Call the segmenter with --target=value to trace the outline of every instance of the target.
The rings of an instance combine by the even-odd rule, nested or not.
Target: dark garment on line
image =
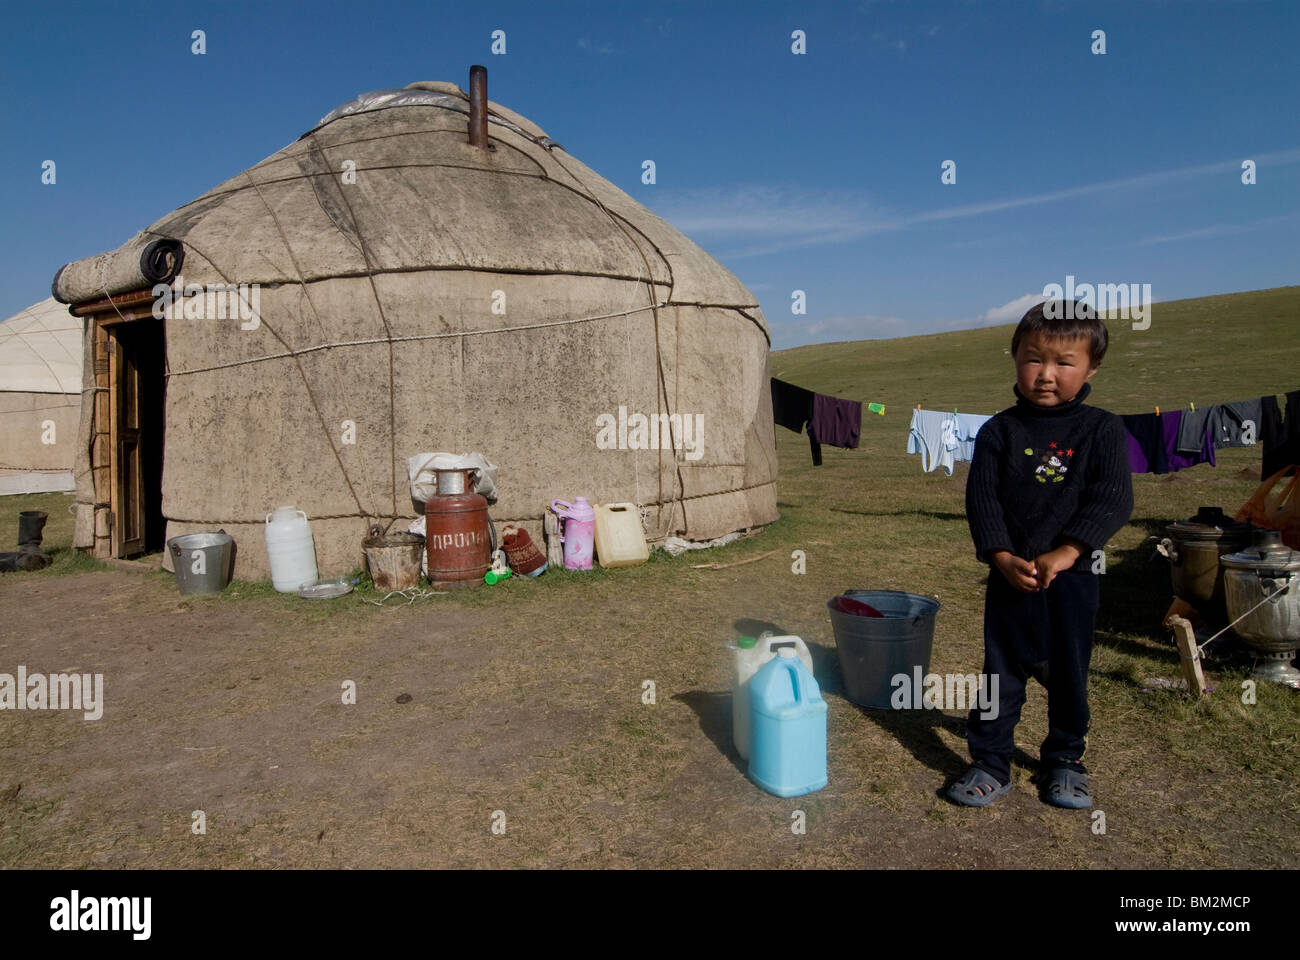
[[[1261,413],[1261,397],[1219,405],[1220,416],[1217,423],[1211,417],[1211,425],[1214,429],[1213,441],[1216,448],[1253,446],[1259,440]],[[1254,424],[1252,429],[1246,430],[1246,423]]]
[[[985,677],[998,676],[998,716],[984,720],[977,705],[967,718],[967,739],[972,761],[1004,784],[1010,781],[1010,760],[1014,747],[1014,732],[1025,699],[1028,676],[1033,676],[1047,688],[1049,732],[1039,749],[1044,771],[1067,765],[1086,773],[1079,762],[1084,754],[1090,717],[1087,693],[1087,678],[1099,601],[1099,577],[1089,572],[1064,571],[1056,576],[1046,591],[1025,594],[1010,585],[996,568],[990,570],[985,603]]]
[[[1178,452],[1192,453],[1202,449],[1209,431],[1209,418],[1214,405],[1196,410],[1183,411],[1177,446]]]
[[[1285,467],[1300,463],[1300,391],[1291,391],[1286,396],[1286,419],[1284,423],[1275,397],[1271,395],[1261,398],[1260,440],[1263,446],[1261,480],[1266,480]],[[1287,477],[1294,471],[1288,471]]]
[[[798,433],[803,432],[804,425],[808,423],[808,432],[813,463],[814,466],[821,465],[822,459],[820,446],[812,424],[814,405],[814,393],[808,390],[772,377],[770,381],[773,406],[774,423]]]
[[[1207,431],[1200,449],[1192,452],[1183,452],[1177,449],[1181,430],[1180,422],[1185,413],[1181,411],[1165,412],[1162,418],[1162,440],[1165,450],[1168,472],[1174,472],[1206,461],[1215,467],[1214,445]]]
[[[842,448],[857,448],[860,436],[862,402],[838,398],[820,394],[814,394],[811,426],[819,443]]]
[[[802,433],[804,424],[811,419],[813,410],[813,392],[775,378],[770,380],[773,409],[773,417],[776,424],[798,433]]]
[[[991,553],[1004,549],[1028,561],[1073,539],[1095,550],[1103,549],[1114,534],[1127,523],[1133,507],[1132,483],[1126,447],[1127,437],[1119,416],[1082,403],[1091,390],[1088,384],[1067,404],[1048,408],[1033,403],[1016,391],[1018,403],[989,419],[979,430],[967,482],[966,497],[967,517],[978,559],[987,563]],[[1092,557],[1085,551],[1073,569],[1091,571]]]
[[[1129,437],[1127,446],[1132,473],[1168,473],[1168,464],[1163,429],[1160,419],[1154,413],[1122,415],[1121,419]]]
[[[1262,425],[1261,397],[1248,400],[1212,405],[1201,410],[1182,412],[1182,424],[1177,443],[1177,451],[1190,452],[1200,449],[1203,434],[1209,435],[1215,448],[1252,446],[1260,440]],[[1249,430],[1245,427],[1248,422],[1254,425]]]

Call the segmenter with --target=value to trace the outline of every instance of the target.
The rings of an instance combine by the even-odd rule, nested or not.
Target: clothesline
[[[849,449],[856,448],[860,438],[862,402],[820,394],[772,377],[770,381],[774,423],[801,434],[806,424],[814,467],[822,464],[821,444]],[[867,409],[883,415],[884,404],[870,403]]]
[[[1287,393],[1285,420],[1275,397],[1271,395],[1240,401],[1210,405],[1198,411],[1192,403],[1187,411],[1154,409],[1154,413],[1120,415],[1129,436],[1130,465],[1134,473],[1168,473],[1206,462],[1214,467],[1216,449],[1262,445],[1261,480],[1266,479],[1287,465],[1300,462],[1300,390]],[[928,410],[917,404],[909,428],[907,453],[921,453],[923,471],[930,472],[941,465],[951,477],[953,463],[973,458],[975,436],[988,416]]]

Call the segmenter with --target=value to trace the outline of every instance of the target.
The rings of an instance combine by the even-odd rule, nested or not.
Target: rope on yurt
[[[396,433],[394,387],[394,360],[392,331],[387,320],[376,286],[373,260],[346,192],[340,189],[339,194],[345,206],[363,258],[368,281],[378,314],[385,331],[388,350],[389,384],[389,407],[391,491],[392,510],[397,510],[397,491],[398,485],[396,461]],[[324,169],[328,171],[332,169],[314,134],[308,137],[311,147],[319,156]],[[331,217],[321,201],[313,179],[312,184],[313,195],[326,216]],[[333,184],[332,177],[327,176],[328,181]]]
[[[645,270],[644,277],[653,313],[656,367],[659,381],[656,393],[656,415],[663,424],[663,407],[669,404],[668,394],[663,366],[659,326],[659,311],[655,290],[654,275],[644,251],[619,220],[605,206],[586,183],[564,164],[562,160],[551,151],[551,155],[562,169],[585,189],[588,199],[597,205],[609,220],[630,242],[641,259]],[[664,445],[659,444],[656,474],[658,491],[657,500],[657,526],[671,534],[674,514],[677,506],[681,505],[683,529],[687,525],[684,479],[674,443],[673,448],[673,464],[679,487],[672,501],[666,527],[662,515],[664,503],[662,462]],[[669,272],[670,279],[668,301],[671,302],[675,282],[670,261],[647,235],[646,240],[662,258]],[[669,406],[667,422],[671,423],[672,412]],[[679,329],[674,343],[679,343],[680,335]]]
[[[300,376],[312,407],[317,416],[330,449],[334,455],[340,472],[361,517],[370,516],[362,505],[337,449],[333,442],[332,436],[316,398],[309,379],[297,355],[272,326],[259,317],[259,323],[267,329],[269,333],[289,351],[285,356],[292,357]],[[298,282],[309,305],[318,325],[323,330],[314,302],[296,259],[286,237],[282,224],[256,182],[246,170],[242,175],[249,183],[273,222],[298,277]],[[213,259],[197,249],[187,240],[190,249],[202,256],[228,286],[233,285],[232,281]],[[169,372],[169,376],[178,376],[179,372]]]
[[[347,514],[313,515],[312,520],[364,519],[381,520],[410,520],[418,518],[411,514],[402,515],[354,513]],[[244,519],[224,518],[184,518],[168,517],[171,522],[190,524],[242,524],[255,525],[265,523],[261,518]],[[766,481],[761,483],[688,496],[684,495],[681,499],[693,501],[735,493],[741,493],[773,485],[774,481]],[[512,523],[535,520],[545,520],[546,513],[498,519],[492,522],[501,526]]]
[[[667,301],[621,312],[578,318],[569,318],[481,330],[400,336],[388,338],[394,343],[453,338],[467,336],[496,334],[624,317],[667,305]],[[366,338],[357,340],[332,342],[288,351],[284,353],[267,355],[203,367],[171,372],[173,376],[178,376],[201,373],[243,365],[298,356],[317,351],[341,347],[370,345],[387,342],[386,338]]]

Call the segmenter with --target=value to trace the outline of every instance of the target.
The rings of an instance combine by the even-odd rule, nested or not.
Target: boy
[[[1089,718],[1086,686],[1099,594],[1093,557],[1129,519],[1133,503],[1126,431],[1119,416],[1083,404],[1108,345],[1106,325],[1083,303],[1058,303],[1033,306],[1021,320],[1011,342],[1017,371],[1016,404],[985,422],[978,435],[966,490],[967,517],[978,558],[990,564],[985,609],[985,676],[999,676],[998,713],[986,720],[973,708],[966,724],[973,765],[946,793],[957,804],[985,806],[1011,788],[1010,758],[1028,676],[1032,675],[1047,688],[1050,731],[1041,748],[1045,801],[1057,806],[1078,809],[1092,806],[1083,757]]]

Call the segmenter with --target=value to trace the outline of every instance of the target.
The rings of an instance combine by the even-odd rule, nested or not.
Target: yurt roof
[[[51,298],[47,298],[0,323],[0,391],[42,393],[80,393],[82,383],[83,321],[69,314],[67,307]]]
[[[468,97],[452,82],[420,82],[404,88],[366,93],[335,109],[295,142],[166,216],[107,257],[123,260],[134,278],[142,241],[169,237],[183,244],[185,282],[296,284],[329,278],[443,269],[579,275],[650,281],[658,302],[756,309],[757,300],[729,271],[681,233],[572,156],[530,120],[489,100],[490,153],[470,145],[467,138]],[[56,293],[74,287],[66,279],[92,264],[83,260],[66,268],[65,282],[56,279]],[[771,339],[760,311],[754,309],[750,319]],[[95,284],[95,296],[125,291]],[[96,284],[114,271],[95,265]],[[78,295],[64,292],[59,298],[76,302]]]

